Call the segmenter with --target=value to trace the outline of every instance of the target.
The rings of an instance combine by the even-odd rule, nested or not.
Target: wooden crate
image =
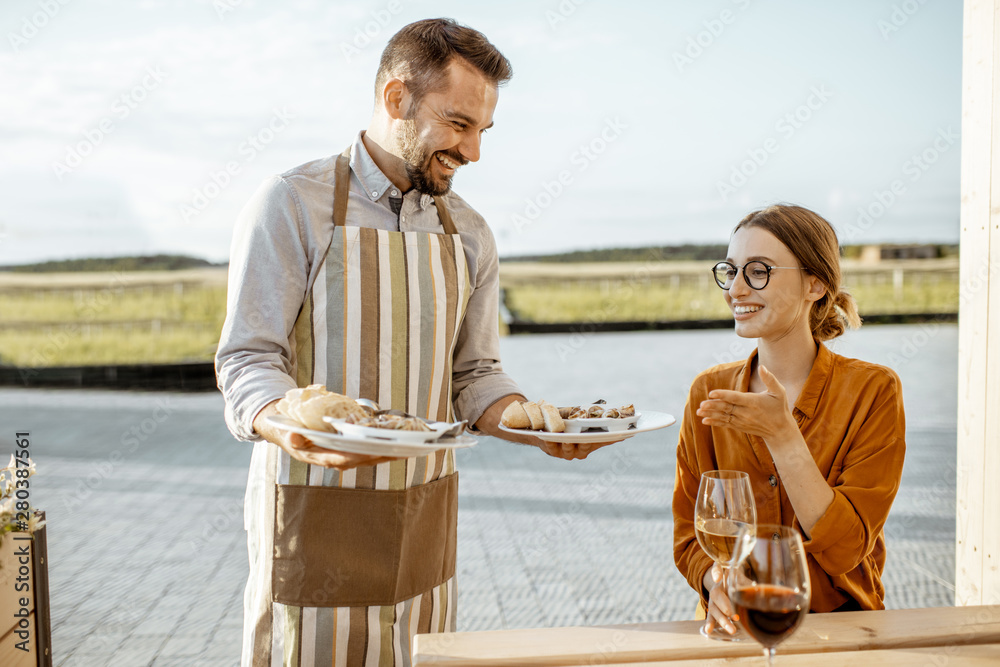
[[[0,665],[7,667],[52,667],[46,528],[42,527],[33,534],[25,532],[14,532],[6,534],[0,547]]]

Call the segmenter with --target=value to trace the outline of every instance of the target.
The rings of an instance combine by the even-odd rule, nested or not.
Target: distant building
[[[873,244],[862,246],[860,254],[859,261],[864,264],[876,264],[883,260],[918,259],[935,259],[943,256],[941,246],[933,244]]]

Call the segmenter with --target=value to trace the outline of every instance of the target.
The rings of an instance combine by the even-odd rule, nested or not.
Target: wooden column
[[[961,210],[961,291],[959,315],[959,366],[956,554],[956,605],[975,605],[1000,602],[1000,420],[1000,118],[1000,0],[965,0],[963,26]]]

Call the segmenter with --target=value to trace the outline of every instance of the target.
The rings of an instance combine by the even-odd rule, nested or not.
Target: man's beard
[[[433,152],[429,152],[420,142],[416,129],[416,121],[412,119],[407,119],[403,122],[399,140],[400,152],[408,179],[417,191],[433,196],[441,196],[450,191],[452,176],[435,177],[432,173],[432,160],[437,160]],[[469,162],[461,156],[447,151],[442,151],[448,158],[461,166]]]

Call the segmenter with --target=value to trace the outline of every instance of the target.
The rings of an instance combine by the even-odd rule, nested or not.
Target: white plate
[[[410,457],[423,456],[442,449],[456,449],[474,446],[478,442],[476,438],[468,435],[461,435],[455,438],[443,438],[434,442],[424,443],[406,443],[360,437],[352,437],[330,432],[308,429],[295,420],[282,415],[271,415],[266,418],[267,422],[276,428],[305,436],[315,445],[336,451],[359,454],[394,457]]]
[[[335,428],[342,435],[353,438],[379,440],[410,444],[419,444],[438,439],[445,432],[458,424],[442,422],[428,422],[429,431],[412,431],[378,428],[346,423],[344,419],[339,419],[323,416],[323,420]]]
[[[578,433],[592,429],[599,429],[603,432],[614,432],[627,430],[641,418],[641,413],[636,413],[635,415],[623,418],[590,418],[564,419],[566,433]]]
[[[675,418],[670,414],[658,412],[646,411],[641,414],[633,429],[613,432],[556,433],[523,429],[510,429],[502,425],[498,428],[507,432],[534,436],[547,442],[577,444],[605,442],[617,442],[639,434],[668,427],[675,423]]]

